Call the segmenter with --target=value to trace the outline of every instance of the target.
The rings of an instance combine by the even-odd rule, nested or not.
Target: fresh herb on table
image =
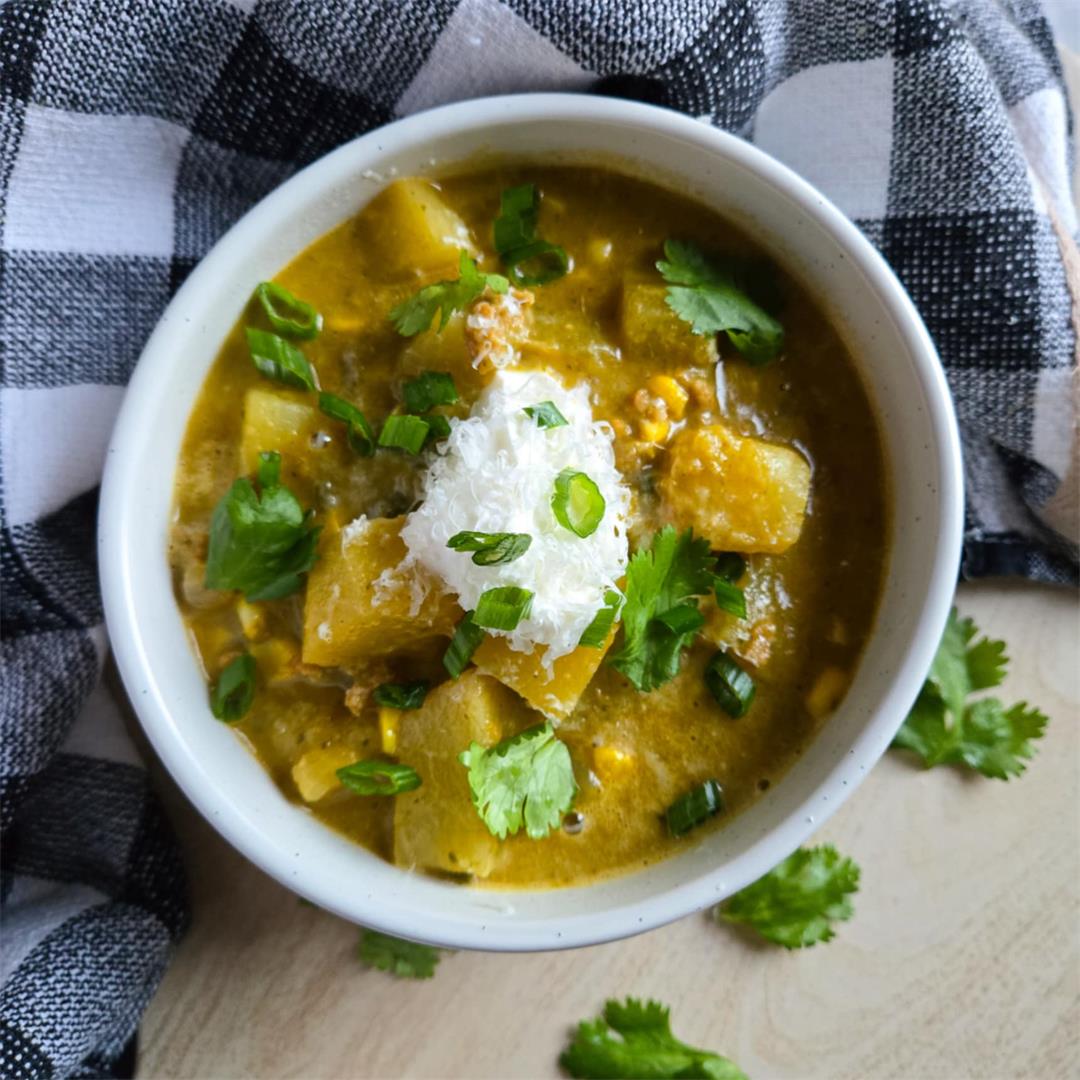
[[[489,288],[496,293],[506,293],[510,283],[502,275],[483,273],[465,251],[461,251],[459,257],[459,278],[426,286],[390,311],[389,318],[401,336],[412,336],[427,330],[438,315],[437,331],[441,331],[455,312],[462,310]]]
[[[322,329],[323,322],[322,315],[310,304],[294,296],[289,290],[274,282],[265,281],[256,286],[255,295],[273,329],[279,333],[301,340],[314,339]]]
[[[1024,772],[1024,760],[1034,757],[1034,741],[1042,737],[1048,718],[1039,710],[1021,702],[1007,709],[997,697],[970,698],[978,691],[998,686],[1003,680],[1008,661],[1004,642],[983,637],[974,641],[978,629],[970,618],[961,619],[953,608],[928,677],[910,713],[894,739],[893,746],[919,754],[927,768],[941,764],[963,765],[990,778],[1007,780]]]
[[[386,972],[401,978],[422,979],[431,978],[441,958],[442,950],[431,946],[408,941],[365,928],[361,930],[358,948],[359,959],[364,966]]]
[[[408,711],[419,709],[425,700],[429,687],[427,682],[422,680],[401,684],[387,683],[379,685],[373,692],[373,698],[378,705],[391,708]]]
[[[304,512],[292,492],[280,482],[280,455],[275,452],[261,453],[257,476],[259,493],[246,477],[238,478],[214,509],[211,519],[205,582],[207,589],[241,590],[249,601],[279,599],[296,591],[302,586],[302,576],[315,564],[317,540],[321,529],[310,525],[312,511]]]
[[[358,456],[369,457],[374,455],[376,446],[374,433],[366,418],[360,410],[344,399],[334,394],[324,392],[319,395],[318,403],[320,411],[330,418],[346,424],[348,445]]]
[[[517,533],[489,533],[474,531],[463,531],[457,533],[447,541],[447,546],[455,551],[472,553],[472,563],[482,566],[505,564],[512,562],[524,555],[531,545],[533,539],[529,534]]]
[[[256,662],[250,654],[245,652],[231,661],[223,670],[219,678],[212,688],[210,698],[212,714],[218,719],[230,723],[238,721],[249,711],[254,700],[256,675]]]
[[[699,335],[726,333],[733,346],[753,365],[763,364],[775,358],[783,346],[784,337],[782,325],[752,298],[746,289],[748,269],[745,264],[729,258],[711,257],[691,243],[670,239],[664,243],[665,259],[657,262],[656,266],[669,286],[666,299],[668,306]]]
[[[563,248],[538,238],[537,234],[540,199],[540,193],[533,183],[503,190],[500,201],[500,213],[493,225],[493,244],[511,281],[518,286],[541,286],[560,278],[568,272],[569,260]]]
[[[570,808],[577,791],[570,755],[566,745],[556,738],[549,722],[525,730],[487,749],[475,742],[458,758],[468,770],[469,786],[477,811],[491,833],[501,839],[525,829],[531,839],[542,839],[561,824],[564,815]]]
[[[624,1001],[608,1000],[600,1018],[579,1023],[569,1046],[560,1057],[560,1063],[570,1076],[584,1080],[664,1080],[668,1078],[703,1078],[707,1080],[747,1080],[745,1074],[730,1060],[711,1051],[695,1048],[680,1041],[671,1032],[670,1009],[656,1002],[628,998]]]
[[[860,872],[858,866],[849,858],[840,855],[831,844],[807,849],[799,849],[764,876],[713,909],[716,920],[750,926],[768,940],[789,949],[808,947],[834,938],[833,923],[850,919],[854,911],[849,895],[858,891]]]
[[[670,525],[654,535],[650,548],[638,549],[629,562],[625,589],[626,601],[622,614],[623,638],[621,648],[609,661],[641,691],[652,690],[673,678],[679,672],[682,652],[693,640],[701,623],[696,597],[708,594],[713,587],[715,559],[704,540],[695,538],[689,529],[680,534]]]
[[[390,796],[404,793],[420,788],[422,781],[416,770],[407,765],[375,760],[362,760],[343,767],[336,770],[336,776],[343,786],[355,794],[366,796]]]
[[[252,361],[257,370],[266,377],[292,387],[308,391],[316,389],[316,379],[314,370],[304,354],[295,346],[278,335],[247,326],[245,332]]]

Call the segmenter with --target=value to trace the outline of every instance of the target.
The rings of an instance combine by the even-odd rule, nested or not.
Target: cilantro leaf
[[[724,332],[738,351],[752,364],[763,364],[774,358],[782,348],[784,338],[782,325],[750,296],[747,287],[750,280],[749,267],[733,260],[710,257],[691,243],[670,239],[663,244],[666,258],[655,263],[668,285],[666,303],[677,315],[690,324],[694,334],[708,335]]]
[[[715,908],[715,919],[751,926],[768,940],[790,949],[810,946],[833,939],[832,922],[849,920],[854,910],[848,895],[858,891],[860,870],[851,859],[840,855],[833,846],[828,844],[808,849],[799,849],[768,873]]]
[[[557,739],[550,724],[546,723],[529,728],[487,749],[475,742],[458,758],[469,771],[468,778],[474,804],[490,832],[501,839],[517,833],[524,826],[530,839],[542,839],[559,826],[565,813],[569,810],[577,791],[569,752],[565,744]]]
[[[423,979],[432,977],[441,958],[441,950],[434,947],[408,941],[365,928],[361,930],[358,952],[361,963],[366,967],[380,970],[402,978]]]
[[[438,315],[437,331],[441,331],[455,312],[465,308],[489,288],[496,293],[505,293],[510,284],[502,275],[481,272],[465,250],[459,252],[459,276],[457,280],[444,281],[426,286],[390,311],[388,316],[401,336],[413,336],[428,329]]]
[[[987,777],[1006,780],[1025,771],[1023,761],[1033,757],[1033,742],[1042,736],[1048,719],[1042,712],[1022,702],[1008,709],[995,696],[970,700],[972,693],[997,686],[1002,682],[1008,661],[1004,642],[983,637],[973,643],[977,630],[971,618],[961,619],[953,609],[927,679],[915,703],[893,741],[893,747],[914,751],[930,767],[941,764],[965,765]]]
[[[692,1047],[678,1040],[671,1032],[669,1008],[651,1000],[644,1002],[628,997],[624,1002],[607,1000],[601,1017],[579,1023],[569,1046],[560,1057],[560,1064],[573,1077],[585,1080],[618,1080],[625,1077],[634,1080],[663,1080],[667,1078],[701,1078],[705,1080],[747,1080],[745,1074],[730,1060],[712,1052]]]
[[[249,601],[278,599],[297,591],[302,586],[302,575],[311,569],[317,558],[315,550],[321,528],[309,526],[311,512],[304,512],[294,494],[279,482],[280,454],[262,453],[258,476],[260,490],[259,494],[247,477],[238,478],[214,509],[211,519],[205,582],[207,589],[241,590]]]
[[[673,678],[679,671],[683,649],[693,641],[698,629],[692,619],[664,621],[675,609],[697,608],[696,596],[708,594],[713,587],[715,559],[706,541],[694,538],[691,529],[679,534],[671,525],[654,535],[650,548],[638,550],[628,564],[622,621],[624,634],[621,649],[608,661],[640,690],[652,690]],[[681,625],[687,628],[681,632],[676,628]]]

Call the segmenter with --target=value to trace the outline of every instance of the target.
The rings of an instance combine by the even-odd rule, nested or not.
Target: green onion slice
[[[307,359],[301,351],[278,335],[247,326],[245,331],[253,364],[260,373],[266,377],[296,388],[307,390],[315,390],[316,382],[314,370]]]
[[[705,619],[695,604],[687,602],[679,604],[655,616],[657,622],[661,623],[676,635],[695,633],[704,625]]]
[[[564,248],[542,240],[538,240],[507,252],[503,257],[504,268],[510,280],[518,286],[539,286],[547,284],[565,275],[569,268],[569,260]]]
[[[352,404],[337,395],[323,392],[319,396],[318,402],[320,411],[325,415],[347,425],[347,443],[358,456],[369,457],[375,453],[375,438],[373,430],[362,412]]]
[[[622,605],[623,597],[617,590],[612,589],[605,592],[605,604],[596,614],[579,639],[579,646],[598,648],[603,647]]]
[[[740,554],[733,552],[726,552],[715,555],[714,574],[725,582],[734,583],[741,579],[746,574],[747,566],[745,558]]]
[[[551,502],[553,512],[558,522],[581,538],[589,537],[597,528],[605,513],[606,503],[596,483],[584,473],[571,469],[564,469],[555,479],[555,489]]]
[[[450,644],[443,658],[443,665],[453,679],[457,679],[468,665],[473,655],[486,636],[485,631],[476,624],[473,611],[468,611],[458,625]]]
[[[734,718],[742,717],[748,710],[753,701],[756,690],[753,680],[749,674],[724,651],[720,649],[710,660],[705,669],[704,678],[708,688],[717,702],[728,715]]]
[[[709,779],[689,791],[674,802],[667,810],[665,816],[669,830],[674,837],[683,836],[712,817],[723,811],[725,807],[722,786],[714,779]]]
[[[381,431],[378,442],[378,447],[399,449],[415,454],[419,453],[427,439],[431,426],[427,419],[408,414],[399,414],[388,417]]]
[[[446,416],[436,413],[428,413],[422,418],[429,424],[430,428],[428,439],[429,442],[449,437],[451,430],[449,420]]]
[[[421,786],[422,781],[416,770],[409,766],[370,759],[356,762],[335,771],[342,785],[356,794],[367,796],[391,796],[413,790]]]
[[[714,582],[714,592],[717,604],[720,609],[740,619],[746,619],[747,611],[745,594],[743,589],[735,585],[717,578]]]
[[[550,429],[568,425],[568,422],[552,401],[544,401],[532,406],[526,406],[523,410],[528,416],[536,421],[538,427],[545,429]]]
[[[296,297],[288,290],[275,282],[265,281],[256,286],[255,294],[272,327],[280,333],[302,340],[314,339],[322,329],[323,318],[312,305]]]
[[[403,386],[403,397],[406,408],[412,413],[423,413],[438,405],[449,405],[458,401],[458,395],[452,376],[447,372],[425,371],[415,379],[405,382]]]
[[[529,617],[534,594],[529,590],[514,586],[502,586],[485,591],[479,598],[474,616],[474,623],[483,628],[511,631],[517,627],[521,620]]]
[[[402,710],[414,710],[420,708],[427,694],[429,687],[426,681],[420,680],[402,684],[388,683],[382,684],[373,690],[373,697],[376,703],[382,706]]]
[[[488,533],[472,531],[463,531],[457,533],[448,540],[447,546],[455,551],[472,552],[472,561],[477,565],[485,566],[502,564],[512,562],[521,557],[530,547],[532,540],[531,535],[516,533]]]
[[[254,659],[249,653],[243,653],[230,662],[224,669],[211,691],[210,697],[211,711],[217,719],[230,723],[240,720],[251,708],[255,694],[256,664]]]

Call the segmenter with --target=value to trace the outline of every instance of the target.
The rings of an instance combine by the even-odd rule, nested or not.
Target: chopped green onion
[[[372,694],[376,703],[382,706],[402,710],[414,710],[420,708],[428,692],[428,683],[422,680],[402,684],[386,683],[376,687]]]
[[[696,633],[705,623],[705,619],[697,607],[696,603],[686,602],[677,605],[655,616],[655,620],[665,626],[676,635]]]
[[[569,270],[569,260],[564,248],[542,240],[538,240],[506,253],[503,257],[503,262],[508,278],[517,286],[539,286],[547,284],[564,276]]]
[[[313,390],[316,384],[314,370],[302,352],[297,348],[276,334],[247,327],[245,331],[253,364],[260,373],[266,377],[300,389]]]
[[[468,665],[473,655],[486,636],[486,632],[475,623],[473,611],[468,611],[459,623],[449,646],[443,658],[444,667],[453,678],[457,680]]]
[[[745,575],[747,568],[746,559],[741,555],[734,552],[725,552],[715,555],[714,574],[725,582],[735,583]]]
[[[612,589],[605,592],[605,604],[596,614],[579,639],[579,646],[598,648],[603,648],[623,602],[623,596],[617,591]]]
[[[372,428],[361,411],[349,402],[336,395],[324,392],[319,395],[319,409],[324,415],[347,424],[346,438],[349,446],[358,456],[369,457],[375,453],[375,438]]]
[[[426,442],[431,426],[428,421],[420,417],[408,414],[400,414],[387,417],[377,442],[379,447],[401,449],[414,454],[419,453]]]
[[[463,531],[457,533],[448,540],[447,547],[456,551],[473,552],[472,559],[474,564],[484,566],[508,563],[520,558],[530,547],[532,540],[531,535],[516,533],[488,533],[472,531]]]
[[[738,586],[717,578],[714,582],[714,592],[717,604],[720,609],[740,619],[746,619],[747,615],[746,600],[744,590]]]
[[[263,281],[256,287],[255,294],[272,327],[280,333],[302,340],[310,340],[317,336],[322,327],[322,317],[313,306],[297,298],[288,290],[275,282]],[[277,305],[281,305],[284,310],[279,310]]]
[[[606,503],[596,483],[584,473],[571,469],[565,469],[556,477],[555,489],[551,502],[553,512],[558,522],[578,536],[584,538],[594,533],[605,513]]]
[[[433,441],[446,438],[451,434],[451,427],[448,418],[442,414],[432,413],[427,413],[423,418],[430,426],[428,441]]]
[[[720,650],[710,660],[705,669],[704,678],[708,688],[717,702],[730,717],[737,718],[742,717],[748,710],[753,701],[756,690],[752,677],[724,651]]]
[[[256,474],[258,483],[262,490],[277,485],[280,479],[281,457],[280,453],[276,451],[264,451],[259,453],[259,461]]]
[[[211,691],[210,697],[211,711],[217,719],[230,723],[238,721],[250,710],[255,694],[256,664],[254,659],[249,653],[243,653],[230,662],[224,669]]]
[[[474,616],[474,624],[481,627],[509,631],[515,630],[521,620],[529,616],[534,595],[531,591],[514,586],[502,586],[485,591],[479,598]]]
[[[552,401],[544,401],[532,406],[526,406],[523,410],[529,417],[535,419],[538,427],[545,429],[550,429],[568,425],[568,422]]]
[[[725,809],[722,786],[714,779],[709,779],[677,799],[667,810],[665,816],[669,830],[674,837],[681,837]]]
[[[423,413],[438,405],[449,405],[458,401],[458,395],[451,375],[445,372],[425,371],[415,379],[405,382],[403,386],[403,397],[406,408],[412,413]]]
[[[336,770],[336,776],[346,788],[357,794],[365,796],[390,796],[414,790],[421,786],[421,778],[411,766],[369,759],[356,762]]]

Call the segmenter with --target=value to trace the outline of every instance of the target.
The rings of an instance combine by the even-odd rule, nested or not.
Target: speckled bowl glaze
[[[501,950],[534,950],[594,944],[652,928],[720,900],[760,876],[807,839],[855,789],[888,745],[919,689],[946,618],[956,578],[962,527],[962,473],[956,424],[947,386],[928,333],[899,282],[862,234],[818,192],[770,157],[731,135],[666,110],[618,100],[572,95],[523,95],[469,101],[410,117],[355,140],[311,165],[260,202],[220,240],[179,290],[146,347],[128,390],[110,447],[102,494],[98,544],[108,628],[123,681],[155,750],[191,801],[232,844],[278,881],[344,918],[394,934],[444,946]],[[749,229],[826,304],[852,349],[882,428],[890,480],[892,555],[880,612],[849,694],[803,757],[751,808],[659,865],[592,885],[559,890],[500,892],[455,885],[390,866],[288,802],[234,733],[210,715],[206,686],[174,599],[166,555],[174,470],[186,422],[205,375],[257,281],[269,277],[311,242],[359,210],[394,176],[430,173],[497,151],[500,155],[610,164],[691,195]]]

